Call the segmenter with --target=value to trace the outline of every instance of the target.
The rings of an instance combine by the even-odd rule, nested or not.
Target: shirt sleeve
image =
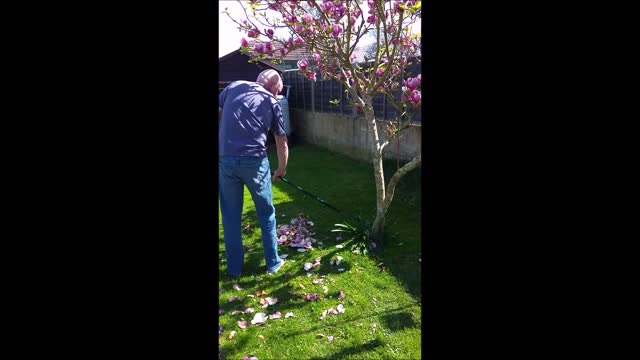
[[[223,89],[223,90],[219,95],[219,104],[218,104],[221,109],[223,107],[226,96],[227,91],[228,87],[228,86]]]
[[[274,135],[282,136],[286,135],[284,120],[282,110],[280,103],[277,100],[274,104],[273,109],[274,113],[273,126],[272,128]]]

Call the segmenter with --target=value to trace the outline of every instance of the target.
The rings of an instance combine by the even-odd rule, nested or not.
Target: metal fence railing
[[[360,117],[364,116],[363,111],[356,111],[349,102],[345,93],[343,85],[337,81],[333,80],[322,80],[318,72],[318,80],[314,82],[304,77],[297,71],[285,71],[283,74],[283,83],[292,87],[289,93],[288,103],[290,108],[316,112],[327,112]],[[396,110],[391,104],[387,96],[382,93],[374,97],[373,104],[374,112],[376,119],[383,120],[395,120],[397,114]],[[409,66],[408,70],[415,76],[420,71],[420,65]],[[421,123],[421,113],[419,112],[415,117],[413,123]],[[397,91],[394,95],[399,99],[401,91]],[[339,100],[336,104],[329,101]]]

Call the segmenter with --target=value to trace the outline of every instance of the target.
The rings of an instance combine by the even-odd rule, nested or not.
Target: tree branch
[[[384,200],[384,212],[386,213],[391,202],[393,198],[395,189],[401,178],[414,169],[421,165],[421,155],[418,156],[397,170],[395,174],[391,178],[387,186],[386,192],[386,196]]]

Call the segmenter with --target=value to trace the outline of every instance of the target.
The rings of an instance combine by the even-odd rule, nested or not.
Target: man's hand
[[[273,174],[272,181],[279,181],[282,176],[283,178],[286,174],[286,170],[281,170],[279,167]]]

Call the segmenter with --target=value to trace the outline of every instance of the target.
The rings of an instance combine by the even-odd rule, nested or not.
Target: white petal
[[[323,285],[322,287],[324,290],[325,295],[328,291],[328,287]]]
[[[253,324],[258,324],[266,322],[268,318],[265,313],[256,313],[253,320],[250,322]]]
[[[345,270],[344,268],[340,268],[337,270],[341,272]]]
[[[343,305],[341,304],[340,303],[337,307],[338,312],[340,313],[344,313],[345,311],[345,309]]]
[[[336,248],[342,249],[344,246],[342,245],[336,245]]]
[[[328,336],[327,337],[328,341],[333,341],[334,339],[334,337],[330,335]]]
[[[300,252],[304,252],[307,250],[304,248],[298,248],[297,251]]]
[[[312,264],[310,263],[305,263],[304,266],[304,270],[306,271],[312,268]]]
[[[285,316],[285,318],[293,317],[297,317],[292,313],[294,312],[288,312]]]
[[[314,274],[310,272],[307,272],[306,276],[307,274],[307,278],[308,277],[312,276]]]
[[[286,259],[288,256],[288,254],[283,254],[281,255],[280,256],[281,259]]]

